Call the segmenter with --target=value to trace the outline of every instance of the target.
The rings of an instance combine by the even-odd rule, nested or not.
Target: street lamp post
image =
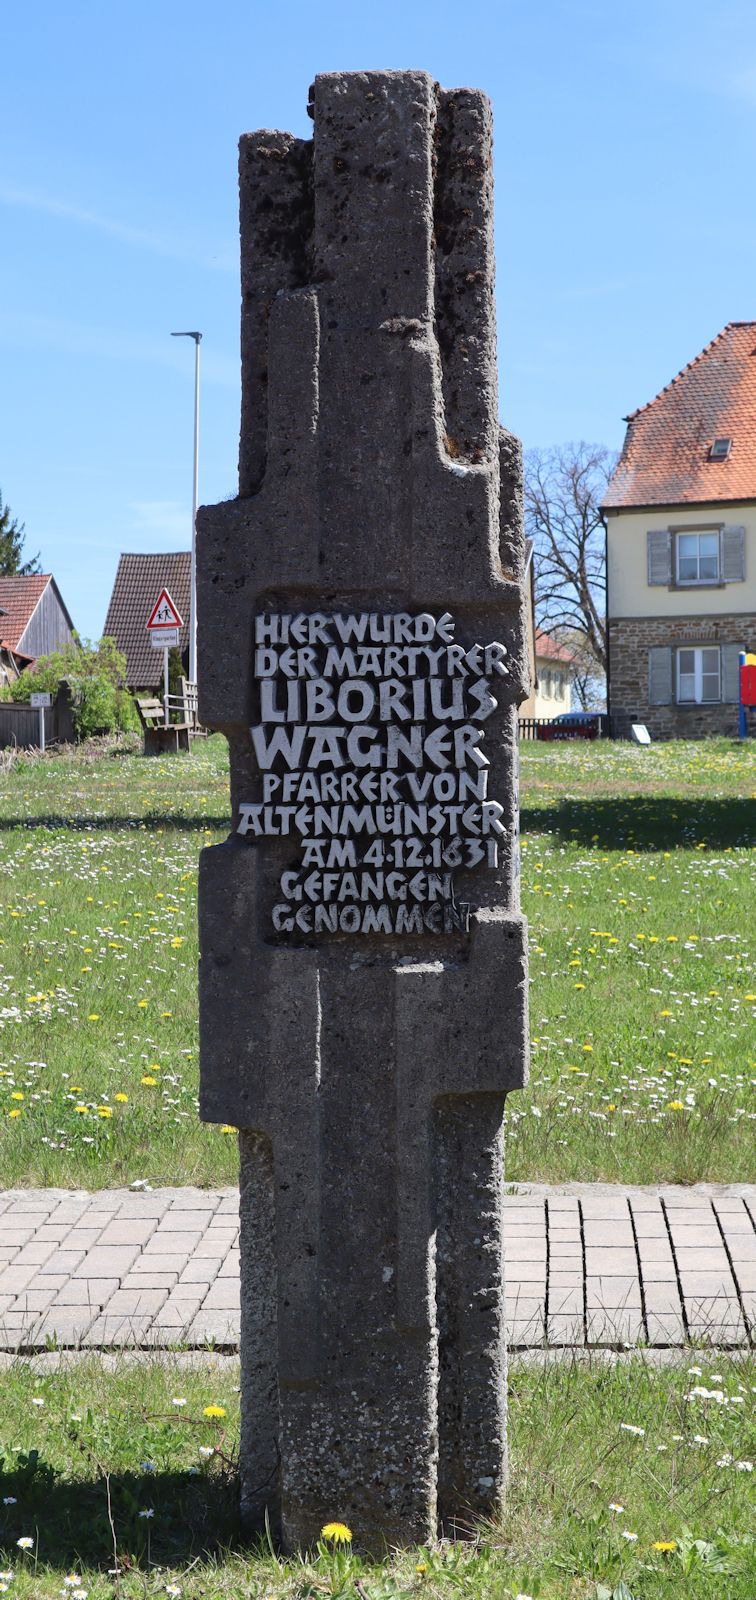
[[[182,331],[173,333],[171,337],[190,337],[195,343],[194,421],[193,484],[191,548],[190,611],[189,644],[189,678],[191,683],[197,685],[197,622],[196,599],[196,520],[198,501],[199,425],[200,344],[203,334],[198,331]]]

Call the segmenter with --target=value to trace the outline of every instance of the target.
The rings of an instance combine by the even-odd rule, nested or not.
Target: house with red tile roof
[[[756,322],[731,322],[654,399],[628,416],[624,448],[604,496],[602,509],[607,531],[608,706],[617,732],[625,733],[633,722],[645,723],[656,739],[737,733],[738,661],[740,649],[756,650]]]
[[[151,648],[147,622],[163,588],[167,589],[184,622],[179,635],[179,645],[185,667],[188,671],[191,570],[191,551],[163,553],[125,553],[120,556],[103,633],[115,639],[118,649],[125,655],[127,663],[127,684],[130,690],[159,690],[162,681],[163,663],[162,652]]]
[[[39,656],[47,655],[74,639],[74,630],[71,618],[52,574],[0,576],[0,684],[15,678]]]

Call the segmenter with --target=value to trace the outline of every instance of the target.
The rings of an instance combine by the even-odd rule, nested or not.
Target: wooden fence
[[[7,747],[34,749],[39,748],[40,710],[27,704],[0,701],[0,748]],[[71,710],[71,699],[67,684],[61,684],[53,705],[43,710],[46,745],[55,742],[70,742],[75,738]]]

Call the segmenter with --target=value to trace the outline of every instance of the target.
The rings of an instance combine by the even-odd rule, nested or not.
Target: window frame
[[[709,643],[696,645],[680,645],[675,648],[675,701],[678,706],[709,706],[722,704],[722,649],[720,644]],[[703,698],[703,679],[713,677],[711,670],[704,672],[703,658],[706,651],[716,653],[718,692],[716,698]],[[694,696],[681,697],[680,684],[682,676],[694,679]],[[693,655],[693,672],[687,671],[683,674],[681,667],[681,658],[685,652]]]
[[[719,525],[709,527],[688,527],[675,530],[674,545],[674,585],[679,588],[708,587],[723,587],[722,570],[722,531]],[[717,572],[715,577],[700,577],[700,567],[701,561],[700,542],[701,538],[716,538],[716,550]],[[697,542],[696,561],[699,575],[694,578],[684,577],[680,571],[681,549],[681,540],[695,538]],[[702,559],[711,559],[710,555]],[[691,559],[689,556],[682,559]]]

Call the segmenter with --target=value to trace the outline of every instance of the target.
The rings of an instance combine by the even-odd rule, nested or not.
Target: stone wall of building
[[[752,648],[756,637],[756,613],[730,614],[705,617],[614,618],[609,620],[609,707],[615,733],[624,737],[633,722],[645,723],[654,739],[736,736],[738,723],[738,704],[732,701],[706,705],[686,704],[651,705],[649,701],[649,651],[654,648],[737,644],[741,648]]]

